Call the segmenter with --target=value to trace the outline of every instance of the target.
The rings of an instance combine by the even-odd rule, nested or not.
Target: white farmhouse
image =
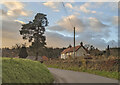
[[[79,44],[81,45],[75,46],[75,57],[79,57],[83,58],[87,56],[85,55],[88,55],[88,50],[84,47],[82,42]],[[61,52],[61,59],[66,59],[67,58],[74,57],[74,47],[70,46],[69,47]]]

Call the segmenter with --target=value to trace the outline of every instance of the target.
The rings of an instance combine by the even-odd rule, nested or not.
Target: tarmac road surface
[[[48,68],[55,78],[55,83],[118,83],[118,80],[108,78],[96,75],[87,73],[85,72],[78,72],[67,70],[58,69],[54,68]]]

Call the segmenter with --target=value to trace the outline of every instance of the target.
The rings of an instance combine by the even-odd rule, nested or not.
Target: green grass
[[[56,64],[50,65],[52,64],[46,66],[49,66],[47,67],[56,68],[68,70],[76,71],[81,72],[85,72],[98,75],[110,78],[118,79],[118,72],[112,71],[114,72],[110,71],[112,72],[106,71],[102,71],[96,70],[86,69],[82,67],[83,68],[75,67],[68,67],[66,68]]]
[[[0,56],[0,85],[2,84],[2,58]]]
[[[5,83],[52,83],[54,81],[53,77],[49,71],[44,64],[39,63],[41,62],[35,61],[34,61],[26,59],[18,59],[12,58],[14,59],[8,58],[3,58],[2,61],[2,73],[3,71],[2,76],[2,82]]]

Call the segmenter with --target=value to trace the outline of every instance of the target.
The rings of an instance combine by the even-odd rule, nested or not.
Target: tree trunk
[[[35,59],[37,62],[38,58],[38,52],[36,52],[36,59]]]
[[[37,62],[38,58],[38,39],[39,41],[38,36],[37,34],[37,43],[35,44],[37,44],[36,51],[36,59],[35,59]],[[37,33],[38,35],[39,33],[39,25],[38,28]]]

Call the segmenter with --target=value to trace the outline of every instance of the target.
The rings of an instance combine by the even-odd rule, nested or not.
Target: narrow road
[[[83,72],[77,72],[68,70],[64,70],[53,68],[48,68],[55,78],[55,83],[118,83],[118,80],[108,78],[96,75]]]

